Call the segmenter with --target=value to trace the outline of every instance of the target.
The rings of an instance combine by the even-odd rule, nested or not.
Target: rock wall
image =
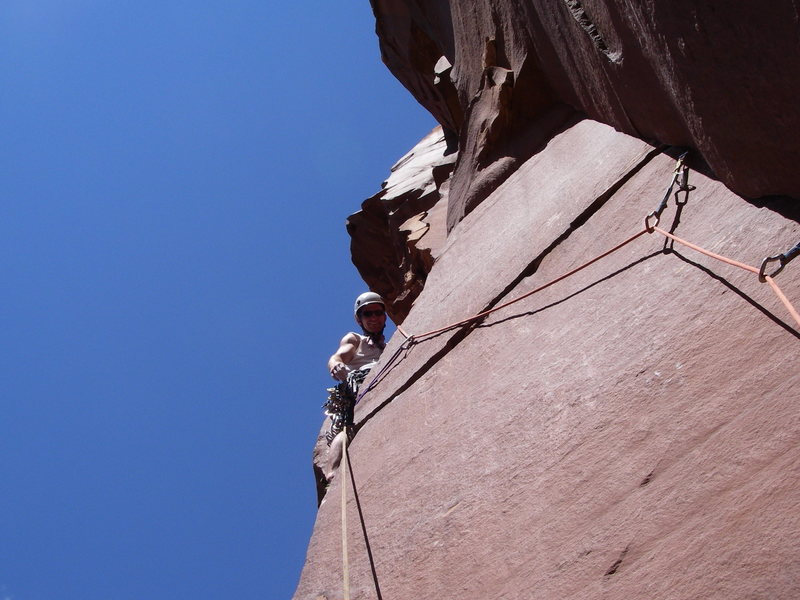
[[[351,252],[354,264],[372,289],[390,302],[388,306],[389,314],[396,323],[401,323],[408,313],[414,300],[422,289],[446,235],[444,225],[446,217],[449,180],[458,154],[449,151],[442,130],[439,126],[427,135],[407,154],[394,165],[391,176],[385,181],[380,192],[363,202],[361,210],[347,218],[347,229],[351,237]]]
[[[552,103],[562,103],[640,139],[693,148],[720,181],[741,195],[752,198],[780,194],[800,197],[800,175],[795,167],[800,157],[800,116],[796,101],[800,87],[800,15],[792,0],[776,0],[767,7],[754,2],[667,0],[477,0],[469,2],[438,0],[372,0],[383,59],[394,74],[460,143],[461,158],[452,186],[450,228],[484,198],[488,191],[542,145],[535,122]]]
[[[653,231],[563,280],[477,321],[409,344],[397,333],[384,353],[385,372],[357,407],[347,504],[351,597],[469,599],[800,598],[800,351],[800,328],[769,286],[752,273],[675,244]],[[397,76],[442,124],[394,168],[388,185],[349,220],[355,261],[369,283],[378,282],[395,302],[391,313],[409,335],[422,334],[521,297],[639,233],[672,179],[679,143],[692,149],[691,192],[672,196],[659,225],[716,253],[757,267],[765,256],[785,251],[800,239],[799,204],[789,196],[747,197],[778,193],[795,195],[795,173],[783,159],[796,151],[796,141],[775,138],[777,164],[753,151],[776,126],[769,111],[757,115],[751,100],[730,94],[730,62],[747,54],[751,67],[774,57],[774,47],[797,38],[797,17],[782,1],[756,14],[729,5],[652,2],[536,2],[455,3],[374,0],[383,56]],[[335,477],[322,501],[295,600],[342,598],[341,477]],[[788,299],[800,304],[800,262],[793,262],[775,278]],[[518,86],[529,76],[543,84],[529,108],[519,109]],[[751,44],[749,53],[736,47],[720,58],[731,35]],[[795,122],[798,112],[784,105],[783,123]],[[774,85],[796,85],[784,71]],[[682,110],[688,88],[694,109]],[[738,122],[744,139],[732,143]]]

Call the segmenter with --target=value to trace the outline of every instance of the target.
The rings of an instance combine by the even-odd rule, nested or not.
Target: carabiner
[[[686,152],[678,159],[678,163],[675,170],[675,176],[678,188],[675,193],[675,201],[678,206],[685,205],[688,201],[689,193],[697,188],[689,183],[689,168],[683,161],[688,152]],[[679,192],[684,192],[684,198],[682,202],[679,197]]]
[[[685,205],[688,200],[688,192],[696,188],[688,184],[688,168],[684,163],[684,159],[689,154],[687,150],[677,159],[670,183],[660,203],[656,209],[646,216],[645,221],[645,227],[648,233],[652,233],[659,222],[662,213],[667,207],[670,198],[673,194],[674,189],[677,183],[678,188],[674,193],[676,204],[679,206]],[[687,195],[682,203],[679,199],[678,194],[679,191],[684,191]],[[655,217],[655,221],[651,226],[650,219]]]
[[[800,241],[796,245],[785,253],[767,257],[763,260],[759,272],[759,280],[764,283],[765,279],[765,271],[769,263],[776,261],[780,263],[780,266],[773,272],[769,276],[773,278],[780,273],[787,264],[800,253]]]
[[[786,264],[784,254],[776,255],[764,258],[761,264],[759,272],[759,281],[764,282],[766,281],[765,277],[766,275],[765,271],[767,266],[770,262],[776,261],[780,262],[780,266],[773,272],[769,274],[770,277],[774,277],[782,271]]]
[[[655,231],[655,227],[659,224],[660,219],[660,215],[659,211],[653,211],[647,215],[644,222],[645,224],[645,228],[648,233],[652,233]],[[650,219],[655,217],[655,222],[650,226]]]

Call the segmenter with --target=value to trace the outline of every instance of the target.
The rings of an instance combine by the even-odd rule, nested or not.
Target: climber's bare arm
[[[348,333],[341,341],[338,349],[330,358],[328,362],[328,367],[332,377],[343,382],[346,378],[347,372],[345,365],[349,363],[353,358],[358,348],[359,342],[358,336],[354,333]]]

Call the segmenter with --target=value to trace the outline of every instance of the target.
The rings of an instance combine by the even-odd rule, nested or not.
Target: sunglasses
[[[384,316],[385,312],[384,310],[363,310],[365,311],[361,311],[360,315],[363,317]]]

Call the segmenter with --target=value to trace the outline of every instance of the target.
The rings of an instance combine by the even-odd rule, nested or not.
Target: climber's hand
[[[331,376],[335,379],[341,381],[345,381],[347,374],[347,370],[344,364],[340,362],[336,362],[330,370]]]

